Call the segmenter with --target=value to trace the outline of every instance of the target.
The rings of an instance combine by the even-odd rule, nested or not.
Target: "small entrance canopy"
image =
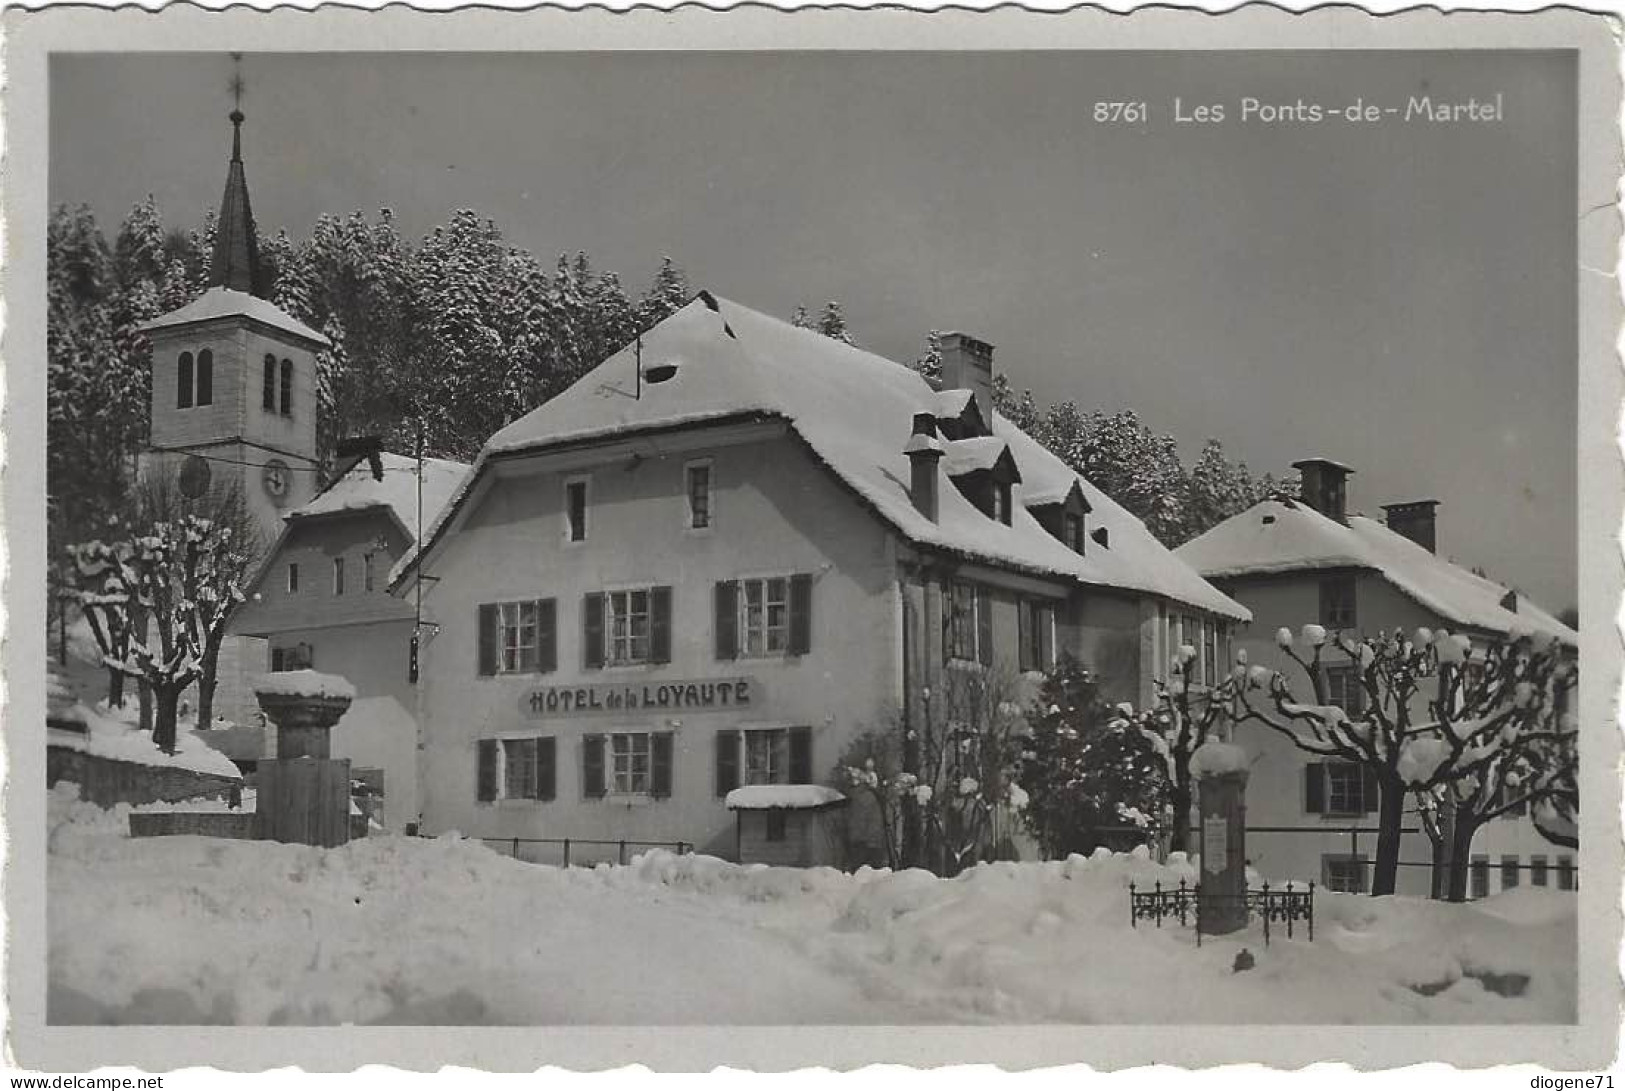
[[[798,810],[809,811],[845,806],[849,800],[838,790],[826,786],[809,784],[781,784],[777,785],[755,785],[735,788],[726,795],[725,804],[728,809],[736,811]]]

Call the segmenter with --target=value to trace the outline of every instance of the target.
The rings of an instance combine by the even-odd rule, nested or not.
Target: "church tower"
[[[263,549],[268,551],[281,532],[283,513],[311,499],[318,488],[316,354],[330,344],[324,336],[293,318],[259,294],[265,291],[241,150],[242,111],[234,108],[232,154],[221,204],[207,292],[190,304],[148,322],[143,328],[152,345],[151,441],[145,472],[175,474],[183,492],[194,497],[221,486],[237,486],[260,531]]]
[[[234,108],[232,153],[220,210],[207,290],[196,300],[142,326],[152,345],[151,444],[139,463],[142,479],[167,475],[185,496],[201,497],[215,490],[238,490],[258,530],[260,556],[268,556],[282,533],[284,513],[312,499],[318,487],[316,356],[331,343],[259,294],[265,291],[241,150],[242,111]],[[252,684],[269,668],[269,647],[263,639],[229,635],[219,651],[213,713],[238,724],[251,725],[260,720]]]

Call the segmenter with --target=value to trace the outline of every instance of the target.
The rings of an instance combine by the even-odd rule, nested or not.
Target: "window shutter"
[[[977,655],[979,662],[985,666],[991,666],[993,661],[992,596],[983,588],[977,588],[976,593]]]
[[[672,589],[668,586],[651,588],[650,597],[651,628],[650,633],[650,658],[653,663],[668,663],[671,659],[671,633]]]
[[[941,638],[942,660],[946,665],[953,657],[955,628],[954,619],[955,603],[952,584],[945,580],[939,589],[939,610],[941,625]]]
[[[1038,610],[1033,603],[1026,601],[1018,601],[1018,667],[1020,671],[1025,672],[1036,669],[1036,630],[1038,623]]]
[[[589,669],[601,668],[604,663],[604,593],[589,593],[583,599],[583,638],[584,666]]]
[[[1310,762],[1305,765],[1305,788],[1306,812],[1310,814],[1325,814],[1325,770],[1324,763]]]
[[[811,729],[808,725],[789,728],[789,758],[788,779],[791,784],[809,784],[813,782],[812,749]]]
[[[1363,809],[1365,813],[1374,813],[1380,811],[1380,782],[1375,769],[1370,766],[1363,766]]]
[[[723,798],[738,785],[740,739],[739,732],[734,729],[721,729],[716,733],[715,744],[716,795]]]
[[[535,798],[546,801],[556,799],[556,739],[552,737],[543,737],[536,740],[536,793]]]
[[[1055,613],[1053,607],[1046,606],[1036,610],[1036,621],[1038,628],[1038,639],[1039,659],[1036,669],[1048,671],[1055,661],[1054,642]]]
[[[557,618],[556,599],[550,598],[536,601],[537,625],[537,670],[542,673],[555,671],[557,667]]]
[[[656,798],[669,798],[672,792],[673,732],[661,732],[652,734],[650,740],[650,794]]]
[[[481,802],[489,802],[496,800],[497,780],[497,750],[499,743],[495,740],[483,739],[478,742],[477,800]]]
[[[804,655],[810,651],[812,617],[812,577],[808,574],[795,574],[790,579],[790,610],[789,653],[793,655]]]
[[[716,658],[720,660],[731,660],[738,657],[738,618],[737,613],[738,581],[718,581],[715,586],[715,614],[714,625]]]
[[[496,604],[482,604],[478,609],[478,673],[483,676],[495,675],[497,666],[497,653],[496,649],[498,608]]]
[[[605,794],[604,755],[604,735],[590,735],[583,738],[583,796],[590,799],[602,798]]]

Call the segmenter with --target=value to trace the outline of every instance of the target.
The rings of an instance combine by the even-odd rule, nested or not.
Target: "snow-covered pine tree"
[[[814,325],[810,316],[804,305],[797,304],[790,321],[792,326],[803,329],[813,329]]]
[[[1095,682],[1077,661],[1065,655],[1046,676],[1027,719],[1030,726],[1018,777],[1027,797],[1022,818],[1048,858],[1059,859],[1073,852],[1087,854],[1099,846],[1122,852],[1146,841],[1164,821],[1171,794],[1165,748],[1147,718],[1126,705],[1110,706],[1100,699]]]
[[[856,344],[848,330],[842,307],[838,301],[831,301],[826,304],[817,321],[816,329],[822,335],[849,345]]]
[[[914,361],[912,368],[934,386],[940,380],[942,360],[940,330],[930,330],[927,335],[926,352]],[[996,378],[1002,379],[1002,374]]]
[[[665,256],[646,293],[638,303],[639,329],[648,329],[688,303],[694,294],[684,271],[669,256]]]

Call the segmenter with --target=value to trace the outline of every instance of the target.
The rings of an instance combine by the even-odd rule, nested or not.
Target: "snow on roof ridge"
[[[256,320],[324,347],[331,347],[331,342],[326,336],[304,324],[273,303],[260,297],[221,286],[214,286],[188,304],[141,324],[138,328],[144,332],[230,317],[245,317]]]
[[[373,478],[368,460],[361,458],[303,505],[288,512],[285,519],[292,520],[336,513],[386,509],[394,516],[409,539],[415,539],[417,523],[417,487],[416,458],[383,450],[379,460],[385,472],[382,482]],[[469,470],[468,464],[446,459],[424,458],[423,513],[426,528],[447,503]]]
[[[622,348],[563,392],[492,436],[425,538],[431,549],[492,457],[564,445],[606,440],[647,430],[689,426],[755,414],[785,420],[816,457],[902,535],[913,542],[1002,567],[1161,596],[1241,620],[1250,613],[1216,590],[1153,538],[1132,515],[1089,490],[1096,516],[1110,527],[1112,549],[1092,546],[1081,556],[1057,541],[1019,504],[1008,526],[984,515],[943,476],[937,521],[921,516],[908,497],[909,464],[904,451],[915,414],[937,409],[939,393],[914,369],[715,296],[716,310],[698,298],[641,335],[641,360],[645,365],[673,363],[676,373],[659,385],[636,388],[631,347]],[[1040,457],[1054,458],[995,412],[994,442],[1007,441],[1023,478]],[[415,564],[420,551],[415,547],[396,566],[390,580],[398,583]]]
[[[1351,515],[1347,524],[1337,522],[1306,503],[1267,499],[1226,520],[1176,550],[1177,554],[1211,579],[1352,567],[1373,570],[1404,594],[1449,622],[1504,634],[1520,627],[1546,630],[1577,646],[1578,633],[1519,594],[1516,612],[1499,605],[1510,588],[1477,575],[1397,533],[1382,522],[1366,515]]]

